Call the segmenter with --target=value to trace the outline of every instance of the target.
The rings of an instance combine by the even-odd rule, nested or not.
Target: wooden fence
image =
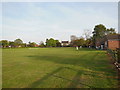
[[[118,50],[117,48],[118,59],[118,63],[120,63],[120,47]]]
[[[107,51],[109,55],[110,54],[111,57],[113,58],[115,66],[120,70],[120,48],[119,48],[115,50],[108,49]]]

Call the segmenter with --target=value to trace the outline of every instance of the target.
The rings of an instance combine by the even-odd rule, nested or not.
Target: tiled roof
[[[104,44],[105,41],[110,40],[120,40],[120,34],[110,34],[112,35],[107,35],[102,38],[98,39],[97,40],[96,44]]]
[[[105,37],[109,40],[118,39],[120,40],[120,34],[110,34],[112,35],[108,35]]]
[[[62,43],[69,43],[69,41],[62,41]]]

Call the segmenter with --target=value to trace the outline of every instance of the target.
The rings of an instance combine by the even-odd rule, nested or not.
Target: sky
[[[89,30],[92,32],[95,26],[95,25],[102,24],[106,26],[106,28],[115,28],[117,32],[118,30],[118,3],[116,2],[4,2],[0,3],[0,8],[2,8],[2,13],[0,14],[0,18],[2,15],[2,24],[0,21],[0,28],[2,25],[2,41],[3,39],[6,40],[13,41],[18,38],[22,39],[24,41],[22,42],[28,43],[29,41],[39,43],[40,41],[44,41],[44,43],[47,38],[53,38],[61,41],[64,40],[69,40],[70,42],[70,37],[71,35],[75,35],[79,37],[84,35],[85,30]]]

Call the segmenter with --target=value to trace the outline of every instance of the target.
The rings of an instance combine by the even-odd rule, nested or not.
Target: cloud
[[[75,35],[79,36],[83,35],[84,31],[84,29],[88,29],[93,30],[94,26],[97,24],[103,23],[108,28],[112,27],[117,29],[117,18],[112,17],[102,11],[98,9],[98,11],[91,7],[92,8],[87,7],[83,7],[81,8],[80,6],[74,7],[76,6],[66,6],[61,4],[54,6],[49,6],[49,5],[45,7],[46,6],[37,5],[34,3],[24,3],[20,3],[19,7],[15,6],[16,8],[14,11],[14,7],[10,9],[9,8],[11,5],[6,9],[2,9],[5,10],[3,14],[3,39],[6,39],[13,40],[17,38],[21,38],[22,39],[26,42],[31,41],[39,42],[42,41],[40,40],[45,41],[46,38],[50,38],[51,37],[61,40],[68,40],[70,39],[70,35]],[[23,5],[22,9],[16,9],[19,8],[20,8],[21,5]],[[11,15],[13,16],[8,16]],[[15,18],[14,16],[15,14]],[[7,5],[6,6],[7,8]],[[10,12],[7,12],[8,11]]]

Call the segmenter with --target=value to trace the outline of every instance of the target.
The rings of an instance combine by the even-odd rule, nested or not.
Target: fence
[[[118,61],[118,57],[117,50],[113,50],[109,49],[107,51],[111,56],[116,63]]]
[[[114,63],[119,70],[120,70],[120,48],[115,50],[108,49],[107,52],[110,54],[114,61]]]
[[[120,48],[118,49],[117,49],[118,61],[119,64],[120,62]]]

